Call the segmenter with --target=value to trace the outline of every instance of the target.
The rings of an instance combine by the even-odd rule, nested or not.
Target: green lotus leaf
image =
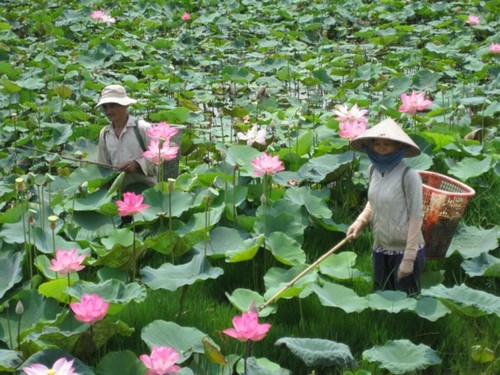
[[[96,367],[96,375],[108,375],[114,373],[124,375],[135,375],[145,373],[146,368],[135,353],[129,350],[124,350],[120,351],[113,351],[106,354],[99,362]]]
[[[234,290],[232,294],[226,292],[226,296],[232,305],[240,311],[243,312],[250,311],[251,308],[255,308],[259,309],[259,317],[265,317],[275,312],[276,308],[272,306],[267,306],[261,309],[260,308],[266,301],[261,295],[254,291],[247,289],[239,288]]]
[[[258,246],[256,250],[255,247],[256,241],[250,237],[249,233],[242,230],[221,226],[217,226],[214,230],[210,232],[210,240],[200,242],[194,247],[200,252],[205,252],[205,247],[206,245],[207,256],[215,258],[223,258],[231,254],[231,257],[238,254],[252,249],[252,251],[258,250]]]
[[[330,189],[312,190],[310,187],[304,186],[305,187],[291,188],[287,190],[284,197],[291,200],[297,204],[305,207],[310,215],[319,218],[323,218],[327,219],[332,217],[332,210],[327,206],[326,202],[329,198],[330,193]]]
[[[32,333],[26,337],[24,345],[32,351],[37,351],[56,346],[74,354],[79,357],[85,357],[92,354],[97,350],[102,347],[115,335],[130,336],[133,331],[127,324],[119,320],[113,322],[106,318],[95,323],[90,331],[88,324],[72,320],[70,330],[64,331],[57,327],[46,327],[42,330]],[[67,322],[65,327],[68,328]]]
[[[255,375],[291,375],[290,371],[281,367],[280,365],[273,362],[266,358],[248,357],[246,365],[248,366],[245,373],[244,364],[242,360],[237,363],[236,370],[238,374]]]
[[[475,158],[470,158],[468,157],[463,159],[448,169],[448,174],[452,175],[456,177],[462,181],[466,181],[471,178],[480,176],[484,174],[490,170],[492,166],[492,157],[488,154],[484,159],[480,160]]]
[[[111,202],[112,196],[108,195],[108,191],[103,189],[89,194],[83,198],[75,199],[73,206],[74,211],[99,211],[100,207],[107,203]]]
[[[301,293],[308,285],[316,282],[318,278],[317,271],[313,269],[308,272],[300,278],[292,285],[281,291],[287,284],[304,271],[307,267],[304,265],[298,265],[289,269],[285,269],[276,267],[271,268],[264,276],[264,280],[266,289],[265,298],[268,299],[274,296],[279,292],[281,292],[275,298],[275,302],[281,298],[292,298],[300,295]]]
[[[456,285],[451,288],[446,288],[445,286],[441,285],[436,286],[429,289],[422,290],[422,295],[437,298],[448,308],[454,312],[467,317],[476,317],[488,314],[493,314],[500,317],[500,297],[494,295],[483,291],[470,288],[464,284]]]
[[[476,96],[474,97],[469,97],[460,99],[460,103],[466,106],[473,106],[480,105],[484,104],[488,102],[488,98],[484,96]]]
[[[37,331],[41,329],[45,326],[55,325],[58,320],[63,309],[55,300],[45,298],[34,290],[26,290],[17,295],[22,303],[24,310],[19,328],[21,339],[33,331]],[[9,332],[9,327],[17,327],[19,318],[15,311],[17,303],[15,300],[11,300],[8,309],[4,310],[0,315],[0,339],[4,342],[10,344],[11,342],[14,344],[16,340],[8,335],[12,332],[12,328]]]
[[[0,371],[5,373],[9,372],[13,372],[22,362],[21,353],[17,351],[4,349],[0,349]]]
[[[388,370],[394,374],[402,374],[426,369],[428,367],[441,364],[441,360],[436,352],[428,346],[422,344],[416,345],[408,340],[396,340],[389,341],[383,346],[376,346],[363,352],[363,358],[371,362],[378,363],[380,367]]]
[[[148,236],[145,240],[145,246],[163,254],[172,254],[175,252],[176,248],[181,242],[181,238],[176,231],[172,231],[168,230],[168,231],[163,232],[156,236]]]
[[[310,285],[307,292],[314,292],[318,297],[323,306],[327,306],[336,307],[341,309],[348,313],[357,312],[361,312],[370,306],[366,297],[360,297],[351,289],[342,285],[327,282],[321,287],[316,284]]]
[[[500,277],[500,258],[498,258],[486,253],[482,253],[482,254],[475,258],[470,259],[462,261],[462,267],[469,276],[474,277],[480,276],[493,277]]]
[[[9,290],[22,280],[23,274],[22,270],[23,256],[22,252],[0,251],[0,299],[2,299],[5,294]]]
[[[266,245],[271,251],[275,259],[284,264],[290,266],[302,264],[306,261],[306,254],[302,249],[300,244],[292,238],[286,234],[281,232],[272,232],[265,240]]]
[[[247,146],[240,145],[238,146],[233,146],[227,149],[227,153],[225,161],[227,163],[233,167],[238,167],[248,172],[252,170],[251,162],[254,158],[259,156],[260,152],[254,148]]]
[[[275,215],[271,213],[267,214],[259,213],[254,224],[254,229],[257,234],[264,235],[267,237],[271,235],[271,233],[278,232],[284,233],[289,237],[301,244],[303,240],[304,230],[307,225],[303,224],[297,217],[287,212],[282,212]]]
[[[337,170],[353,162],[354,155],[352,151],[349,151],[342,154],[330,154],[311,159],[299,168],[298,173],[303,179],[307,179],[316,183],[324,183],[330,181],[334,176]]]
[[[465,259],[476,258],[497,248],[498,246],[498,235],[499,233],[498,226],[488,229],[484,229],[479,227],[469,226],[462,223],[459,223],[455,234],[449,246],[446,256],[448,257],[456,251]]]
[[[438,299],[427,297],[422,297],[417,300],[415,308],[415,313],[421,317],[426,319],[430,321],[436,321],[440,318],[452,312]]]
[[[86,241],[95,239],[106,235],[116,227],[118,223],[113,224],[113,219],[108,216],[92,211],[78,211],[73,214],[69,224],[72,225],[76,224],[78,231],[75,240],[82,240]]]
[[[58,279],[49,281],[41,284],[38,288],[38,292],[42,295],[48,298],[53,298],[57,301],[61,303],[68,303],[68,296],[66,292],[68,285],[68,280],[65,278],[60,278]]]
[[[46,349],[34,354],[30,357],[23,363],[18,367],[23,368],[37,363],[42,364],[49,368],[51,368],[56,361],[61,358],[65,358],[68,360],[73,360],[73,367],[78,374],[83,375],[95,375],[94,371],[80,360],[69,353],[63,350],[59,349]]]
[[[145,221],[153,221],[158,219],[162,214],[165,218],[174,217],[180,217],[185,212],[193,207],[193,198],[191,194],[178,190],[173,190],[171,194],[167,192],[163,192],[155,189],[148,189],[143,193],[144,197],[144,203],[150,205],[147,209],[141,212],[141,214]]]
[[[84,167],[76,169],[67,177],[56,176],[54,180],[50,185],[50,190],[53,192],[63,191],[66,198],[67,197],[72,197],[81,186],[86,185],[90,188],[97,188],[101,186],[117,173],[110,169],[97,166],[93,164],[86,164]],[[72,201],[68,199],[68,209],[71,208]]]
[[[319,264],[319,269],[321,273],[338,280],[342,280],[359,279],[368,281],[371,280],[371,276],[361,272],[353,267],[355,264],[357,257],[356,253],[348,251],[343,251],[343,252],[336,254],[335,253],[329,256]]]
[[[96,244],[92,244],[94,252],[99,256],[92,264],[95,265],[105,265],[112,268],[130,268],[130,264],[138,258],[146,249],[145,245],[136,239],[134,248],[134,241],[133,232],[126,228],[124,228],[111,230],[108,237],[101,238],[101,241],[104,246],[100,246]]]
[[[69,241],[58,235],[53,235],[47,226],[44,231],[41,227],[36,227],[33,231],[35,243],[37,250],[43,253],[48,254],[53,254],[57,250],[70,250],[73,248],[80,249],[80,246],[77,242]]]
[[[441,74],[428,70],[423,69],[416,73],[413,77],[413,82],[416,87],[421,90],[425,91],[429,91],[433,90],[436,86],[437,82],[439,81],[442,76]]]
[[[215,279],[222,275],[224,271],[218,267],[212,267],[203,254],[199,253],[194,255],[188,263],[177,265],[166,263],[157,269],[147,266],[140,270],[143,282],[150,288],[154,290],[159,289],[165,289],[170,291],[174,291],[183,286],[187,285],[191,285],[197,282],[209,279]]]
[[[194,353],[204,354],[204,348],[201,340],[208,335],[193,327],[182,327],[173,322],[168,322],[161,320],[156,320],[141,329],[141,339],[151,348],[155,346],[166,346],[173,347],[180,355],[179,364],[185,361]]]
[[[23,216],[25,212],[25,206],[21,204],[17,204],[19,205],[16,205],[12,208],[8,209],[3,212],[0,213],[0,224],[10,223],[12,224],[20,221]]]
[[[406,292],[396,291],[387,290],[385,291],[378,291],[367,296],[368,304],[371,309],[378,310],[383,310],[392,313],[398,313],[404,310],[408,310],[412,311],[415,309],[417,301],[413,298],[408,298]]]
[[[288,348],[292,353],[303,361],[307,367],[314,368],[336,366],[343,368],[348,367],[352,368],[355,367],[356,363],[348,346],[344,344],[329,340],[310,338],[301,338],[283,337],[275,342],[275,346],[284,347]]]

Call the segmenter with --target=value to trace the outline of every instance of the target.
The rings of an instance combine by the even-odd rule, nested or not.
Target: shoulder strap
[[[146,151],[146,147],[143,139],[140,133],[139,132],[138,120],[136,118],[135,120],[134,131],[137,139],[143,151]]]
[[[408,165],[407,165],[404,170],[402,176],[402,188],[406,203],[407,203],[407,207],[408,205],[406,191],[405,183],[405,179],[406,175],[410,168]]]

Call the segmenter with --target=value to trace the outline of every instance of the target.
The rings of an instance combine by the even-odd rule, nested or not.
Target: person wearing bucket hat
[[[123,191],[141,192],[147,188],[155,185],[157,181],[154,164],[148,159],[143,157],[143,153],[150,140],[146,132],[150,124],[142,120],[138,120],[129,114],[128,106],[137,102],[128,96],[125,89],[122,85],[113,84],[105,87],[102,91],[98,102],[94,108],[102,107],[103,111],[110,123],[100,131],[98,145],[98,162],[113,165],[126,174],[122,185]]]
[[[407,166],[402,158],[420,155],[420,149],[414,142],[393,119],[387,118],[352,140],[351,144],[354,149],[366,153],[371,162],[368,201],[363,211],[349,227],[347,234],[357,238],[366,225],[371,224],[374,240],[372,257],[374,286],[374,290],[400,290],[412,295],[420,293],[420,278],[425,262],[425,245],[421,229],[423,220],[422,198],[422,180],[417,171]]]

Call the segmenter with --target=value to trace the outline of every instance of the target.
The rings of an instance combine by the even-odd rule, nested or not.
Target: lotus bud
[[[16,305],[15,309],[15,313],[18,315],[22,315],[24,312],[24,306],[21,300],[19,300]]]
[[[260,200],[261,204],[264,205],[267,203],[267,199],[265,194],[262,194]]]

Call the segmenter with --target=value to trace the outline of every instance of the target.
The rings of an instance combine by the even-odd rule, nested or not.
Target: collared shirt
[[[111,124],[102,129],[99,136],[98,153],[98,162],[117,166],[128,161],[135,160],[139,165],[142,172],[127,173],[123,183],[124,188],[128,185],[140,182],[152,186],[157,182],[154,165],[150,160],[143,157],[143,150],[140,144],[133,127],[136,126],[136,120],[133,116],[129,116],[128,121],[118,137]],[[149,128],[150,124],[142,120],[137,122],[138,129],[146,147],[150,140],[146,133],[146,129]]]

